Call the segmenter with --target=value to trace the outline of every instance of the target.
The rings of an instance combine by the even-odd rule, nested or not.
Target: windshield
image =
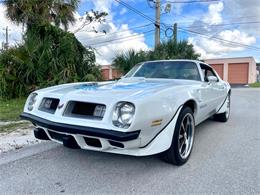
[[[159,61],[157,62],[147,62],[140,64],[137,65],[131,69],[125,77],[127,78],[130,77],[136,77],[155,78],[176,79],[196,80],[200,81],[201,80],[197,66],[194,62],[184,61]]]

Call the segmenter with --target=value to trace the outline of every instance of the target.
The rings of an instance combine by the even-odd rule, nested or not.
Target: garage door
[[[105,80],[109,80],[109,69],[102,69],[102,78]]]
[[[213,64],[211,65],[222,79],[223,79],[223,69],[224,65],[222,64]]]
[[[232,84],[247,84],[248,82],[248,72],[249,64],[247,63],[235,63],[233,64],[228,64],[228,82]]]

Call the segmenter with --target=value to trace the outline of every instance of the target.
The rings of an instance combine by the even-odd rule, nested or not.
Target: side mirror
[[[218,81],[218,78],[215,76],[208,76],[207,78],[209,83],[214,83]]]

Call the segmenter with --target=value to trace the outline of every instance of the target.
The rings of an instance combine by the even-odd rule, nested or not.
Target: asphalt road
[[[232,95],[232,108],[230,120],[226,123],[222,123],[208,120],[196,128],[195,143],[190,160],[183,167],[178,167],[162,162],[157,156],[143,157],[135,157],[103,153],[79,150],[72,150],[56,144],[48,142],[16,151],[7,153],[0,156],[0,194],[127,194],[131,193],[142,194],[193,193],[250,194],[260,194],[260,90],[254,89],[234,89]]]

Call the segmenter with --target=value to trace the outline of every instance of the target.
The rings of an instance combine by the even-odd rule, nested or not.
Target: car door
[[[221,82],[220,78],[217,74],[216,71],[212,70],[214,69],[208,66],[206,70],[206,76],[205,74],[206,82],[208,83],[210,90],[214,96],[212,98],[210,104],[211,110],[215,110],[222,102],[225,95],[226,87],[223,82]],[[214,76],[218,78],[219,79],[215,82],[210,82],[206,79],[210,76]]]
[[[201,70],[202,70],[203,80],[202,82],[200,91],[201,95],[201,103],[200,107],[202,112],[202,116],[200,116],[204,119],[207,118],[212,115],[215,114],[217,106],[220,104],[223,98],[223,93],[225,89],[223,84],[224,83],[220,82],[219,78],[216,74],[212,68],[207,65],[203,64],[200,64]],[[207,78],[209,76],[214,76],[218,78],[218,81],[216,82],[209,82]]]

